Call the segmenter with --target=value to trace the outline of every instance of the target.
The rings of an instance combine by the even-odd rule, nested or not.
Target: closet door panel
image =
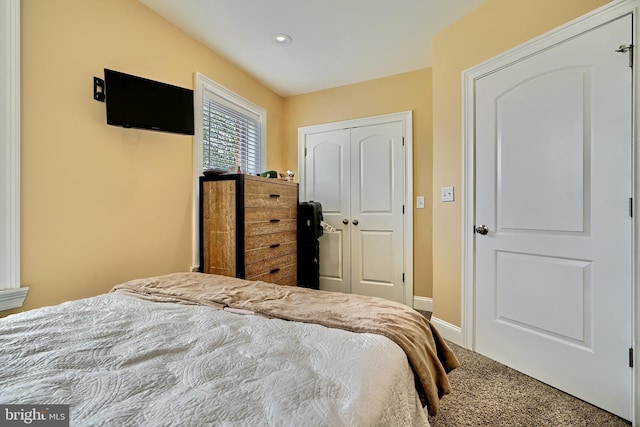
[[[350,191],[350,165],[351,161],[350,142],[350,129],[339,130],[306,135],[305,146],[307,153],[305,160],[305,194],[308,201],[319,201],[322,205],[324,221],[336,229],[336,233],[326,233],[320,240],[320,289],[350,293],[351,289],[350,278],[351,264],[350,255],[351,239],[349,234]],[[347,224],[342,223],[346,220]]]
[[[385,298],[404,303],[404,285],[403,281],[404,265],[403,242],[404,221],[403,214],[404,195],[403,148],[403,127],[401,121],[355,128],[351,132],[351,228],[352,292]]]

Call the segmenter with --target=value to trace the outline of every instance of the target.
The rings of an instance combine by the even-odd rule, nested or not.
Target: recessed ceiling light
[[[281,34],[274,34],[272,37],[272,42],[277,45],[284,46],[290,45],[292,43],[292,39],[289,35],[280,33]]]

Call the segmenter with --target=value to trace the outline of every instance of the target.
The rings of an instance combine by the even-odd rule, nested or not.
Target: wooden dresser
[[[274,179],[241,174],[200,177],[200,270],[204,272],[287,285],[296,286],[297,252],[296,247],[298,191],[298,184]]]

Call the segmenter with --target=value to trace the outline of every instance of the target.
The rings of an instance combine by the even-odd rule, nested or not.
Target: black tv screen
[[[194,118],[193,91],[188,89],[111,70],[105,68],[105,93],[107,124],[119,126],[168,132],[190,135],[194,135]]]

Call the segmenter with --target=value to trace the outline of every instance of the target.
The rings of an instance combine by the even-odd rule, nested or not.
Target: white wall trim
[[[405,228],[404,237],[405,264],[404,269],[405,276],[404,297],[405,304],[410,305],[414,303],[413,286],[413,160],[413,134],[412,111],[401,112],[315,125],[298,128],[298,171],[300,192],[299,197],[300,201],[307,201],[304,188],[305,166],[304,151],[305,135],[322,132],[327,132],[342,129],[402,121],[405,141],[404,154],[404,164],[405,168],[404,185],[405,196],[404,201],[405,208],[404,223]]]
[[[418,296],[414,296],[413,299],[413,308],[417,310],[433,312],[433,299],[431,298]]]
[[[27,294],[29,288],[25,287],[19,287],[21,288],[12,289],[0,290],[0,311],[21,307]]]
[[[463,346],[462,333],[462,329],[436,317],[432,317],[430,321],[436,328],[442,337],[447,340],[459,346]]]
[[[0,302],[0,310],[20,307],[29,288],[20,288],[20,123],[20,0],[9,0],[0,3],[0,39],[3,44],[0,47],[0,53],[3,57],[0,63],[0,117],[0,171],[0,202],[0,241],[4,241],[0,251]]]
[[[475,185],[474,154],[474,90],[476,80],[486,75],[577,35],[625,15],[632,13],[637,16],[640,5],[640,0],[615,0],[587,14],[467,70],[462,73],[462,96],[463,108],[462,125],[463,131],[462,188],[462,300],[461,341],[464,348],[475,350],[475,236],[473,232],[475,213],[474,189]],[[634,215],[634,295],[633,328],[635,353],[633,396],[633,426],[640,425],[640,350],[638,346],[640,339],[640,327],[637,326],[640,312],[640,250],[640,215]],[[638,105],[640,100],[639,67],[638,55],[634,55],[634,93],[634,198],[636,206],[640,197],[640,145],[638,139],[638,123],[640,123],[640,109]],[[640,24],[634,16],[634,46],[638,45],[638,34],[640,30]]]

